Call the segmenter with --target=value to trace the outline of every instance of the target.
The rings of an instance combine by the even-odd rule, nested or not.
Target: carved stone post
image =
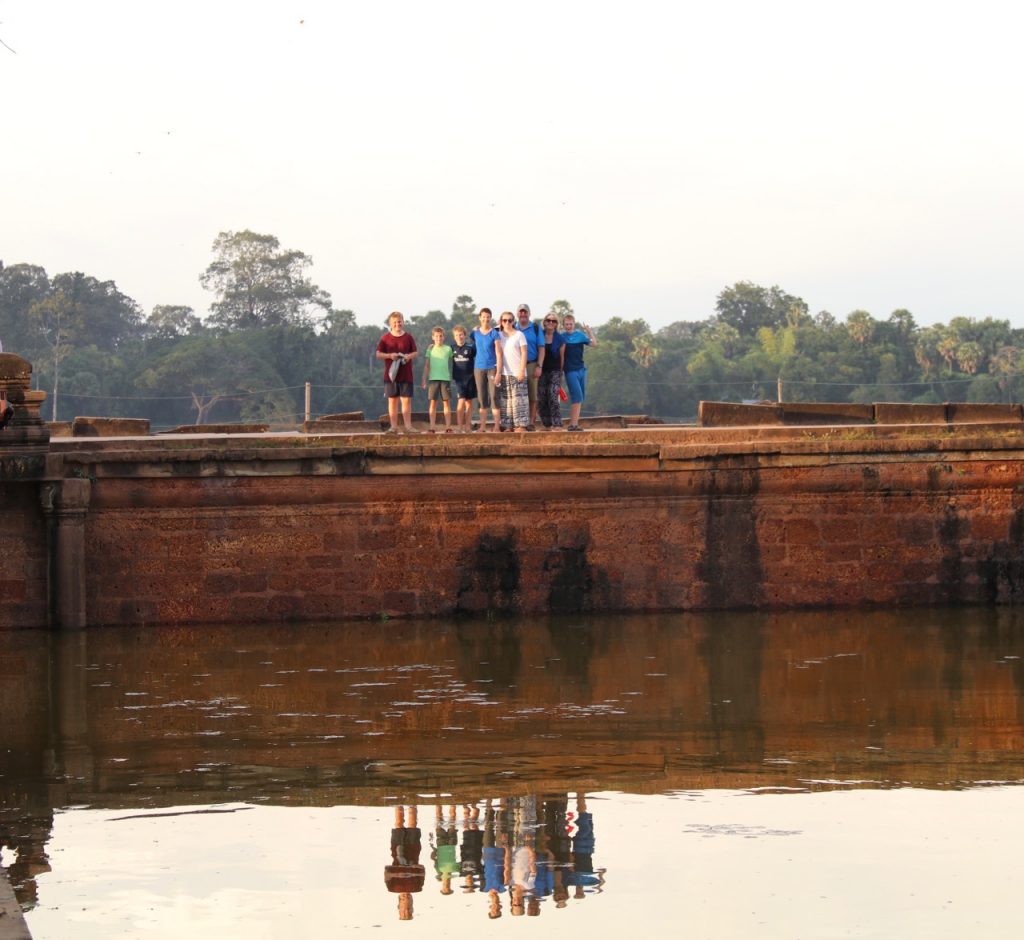
[[[14,407],[14,418],[10,425],[0,433],[0,447],[9,448],[17,447],[21,453],[27,453],[40,449],[45,450],[51,434],[39,414],[41,406],[46,397],[46,392],[31,390],[32,365],[27,360],[10,353],[0,353],[0,388]]]
[[[91,495],[91,485],[89,479],[63,479],[42,489],[42,509],[48,520],[49,538],[50,605],[52,624],[56,629],[69,630],[87,627],[86,600],[85,522]]]

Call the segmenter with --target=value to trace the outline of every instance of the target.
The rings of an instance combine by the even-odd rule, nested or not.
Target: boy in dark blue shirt
[[[456,326],[453,331],[454,340],[452,366],[452,376],[457,392],[456,429],[468,432],[472,430],[471,418],[473,401],[478,396],[474,374],[476,348],[467,342],[467,334],[464,327]]]

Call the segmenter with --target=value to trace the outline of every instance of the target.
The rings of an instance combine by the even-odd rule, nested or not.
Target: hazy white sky
[[[840,316],[860,306],[881,318],[905,306],[924,324],[958,315],[1003,317],[1024,326],[1020,256],[1024,238],[1024,60],[1019,51],[1024,5],[1014,2],[747,2],[392,2],[245,0],[0,0],[0,66],[2,101],[0,259],[110,279],[142,305],[184,303],[204,314],[212,297],[198,283],[218,231],[252,228],[313,256],[312,278],[364,322],[378,322],[393,308],[412,314],[449,306],[460,292],[496,309],[566,297],[588,321],[644,316],[653,326],[709,315],[721,288],[742,279],[780,287]]]

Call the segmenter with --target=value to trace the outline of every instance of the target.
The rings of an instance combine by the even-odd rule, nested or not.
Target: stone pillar
[[[46,397],[46,392],[31,390],[32,364],[12,353],[0,353],[0,388],[14,407],[15,414],[11,424],[0,433],[0,448],[16,447],[22,453],[47,448],[50,436],[49,429],[40,417],[40,408]]]
[[[85,524],[91,493],[91,482],[87,479],[71,478],[42,486],[41,500],[44,514],[47,518],[49,535],[49,594],[51,625],[58,630],[72,630],[87,627],[86,608],[86,579]]]

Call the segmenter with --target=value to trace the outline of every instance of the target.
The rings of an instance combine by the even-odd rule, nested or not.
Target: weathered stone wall
[[[40,503],[39,486],[33,483],[9,483],[0,479],[0,629],[39,626],[47,624],[47,552],[46,529]]]
[[[55,608],[66,625],[274,621],[580,610],[664,610],[1018,602],[1024,595],[1024,433],[972,429],[971,436],[789,431],[780,439],[762,435],[659,431],[593,432],[585,440],[427,439],[390,441],[365,437],[187,440],[120,442],[54,441],[50,462],[59,461],[66,480],[56,488],[58,542],[70,544],[57,568],[82,569],[80,585],[65,571]],[[0,628],[45,623],[45,529],[36,486],[21,483],[4,487],[7,553],[21,574],[5,588],[11,601],[0,610]],[[85,596],[78,622],[71,593]],[[83,532],[84,553],[71,543]]]
[[[1024,495],[999,477],[1017,476],[1018,465],[963,460],[955,466],[930,463],[567,474],[494,474],[472,477],[441,475],[183,480],[151,482],[109,481],[96,484],[87,523],[88,623],[237,621],[536,611],[752,608],[879,604],[1004,603],[1024,598]]]

